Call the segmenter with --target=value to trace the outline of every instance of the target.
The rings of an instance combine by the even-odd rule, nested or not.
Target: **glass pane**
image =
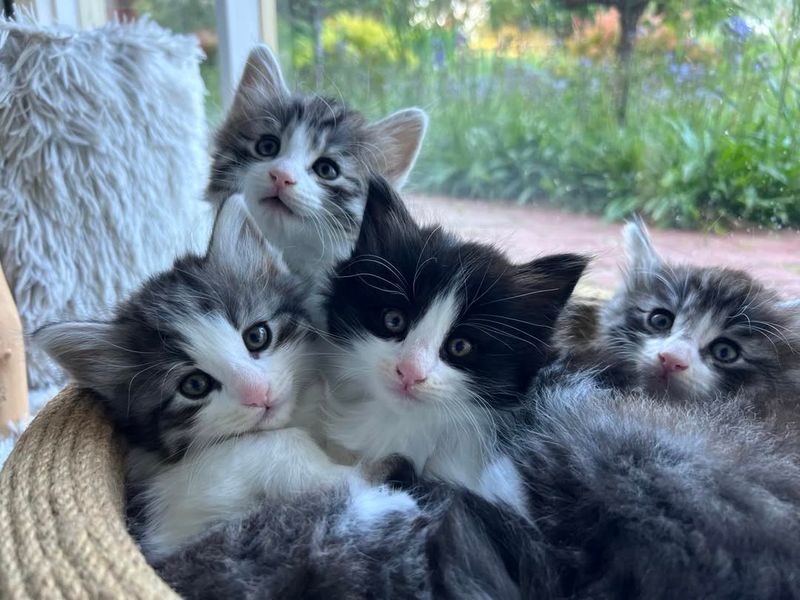
[[[218,42],[214,0],[106,0],[109,18],[115,16],[131,19],[147,14],[160,25],[179,33],[192,33],[196,35],[201,46],[206,55],[206,59],[201,65],[201,72],[208,91],[206,98],[206,113],[211,124],[217,124],[221,117],[221,103],[219,83],[219,70],[217,58]]]

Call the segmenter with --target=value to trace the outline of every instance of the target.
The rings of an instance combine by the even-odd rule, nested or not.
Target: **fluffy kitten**
[[[382,174],[399,187],[404,183],[417,157],[427,126],[427,116],[422,110],[413,108],[400,111],[369,125],[361,115],[333,99],[292,94],[285,83],[277,60],[266,46],[258,46],[251,52],[227,118],[216,136],[211,179],[206,193],[209,199],[218,202],[234,193],[243,193],[248,207],[266,238],[284,253],[284,258],[291,269],[317,279],[338,261],[348,257],[358,234],[364,207],[368,175],[373,172]]]
[[[310,495],[297,502],[271,503],[240,521],[229,522],[154,565],[160,576],[184,598],[422,598],[522,598],[521,589],[547,590],[540,582],[551,580],[546,555],[525,549],[534,538],[528,532],[529,526],[515,514],[467,492],[431,484],[421,495],[418,506],[410,510],[382,510],[385,498],[375,498],[375,491]],[[532,573],[536,581],[521,580],[520,556],[526,556],[526,573]]]
[[[537,540],[549,555],[548,566],[559,575],[553,598],[800,598],[800,467],[757,421],[745,426],[736,406],[718,404],[686,406],[656,403],[645,396],[598,388],[593,379],[580,374],[571,378],[543,379],[533,393],[528,428],[520,427],[510,447],[521,477],[516,486],[523,490],[528,514],[537,527]],[[528,589],[522,595],[540,597],[536,589]]]
[[[396,453],[406,456],[424,473],[476,489],[484,466],[507,422],[512,420],[535,373],[545,363],[552,326],[587,262],[584,257],[570,254],[544,257],[516,266],[495,248],[474,242],[464,242],[436,227],[423,229],[413,221],[399,197],[384,180],[371,181],[364,222],[352,257],[337,267],[327,304],[328,325],[332,343],[331,380],[334,389],[329,399],[327,432],[333,441],[369,461]]]
[[[142,546],[150,557],[173,550],[183,540],[205,529],[211,522],[247,510],[259,499],[281,497],[341,483],[355,476],[350,468],[333,464],[302,427],[303,399],[313,382],[310,332],[304,327],[308,316],[299,308],[308,288],[302,279],[290,273],[259,233],[239,198],[231,198],[220,209],[206,256],[189,255],[176,261],[173,268],[148,280],[137,293],[118,307],[114,318],[107,322],[68,322],[49,325],[35,333],[35,339],[81,386],[93,391],[129,444],[128,479],[143,517]]]
[[[780,300],[779,296],[742,271],[670,264],[657,255],[642,222],[627,224],[624,232],[625,250],[628,262],[623,284],[605,306],[578,305],[565,312],[560,340],[570,349],[572,362],[581,366],[599,366],[611,382],[624,387],[639,387],[657,396],[678,402],[711,399],[723,396],[753,403],[759,414],[778,413],[786,416],[795,409],[800,382],[800,320],[795,309]]]

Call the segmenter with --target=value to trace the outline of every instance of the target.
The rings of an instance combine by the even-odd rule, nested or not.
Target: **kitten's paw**
[[[392,454],[376,462],[367,465],[364,469],[364,473],[367,480],[374,484],[384,484],[393,489],[408,489],[414,486],[418,479],[416,469],[412,461],[400,454]]]

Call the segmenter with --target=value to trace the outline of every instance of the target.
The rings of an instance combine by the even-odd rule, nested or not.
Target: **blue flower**
[[[740,42],[744,41],[752,35],[753,30],[742,17],[737,15],[728,19],[725,23],[727,30]]]

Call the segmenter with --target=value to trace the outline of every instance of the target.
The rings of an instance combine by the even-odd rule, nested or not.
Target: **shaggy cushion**
[[[149,21],[127,24],[112,23],[95,30],[71,31],[0,20],[0,259],[27,332],[53,320],[97,317],[149,274],[167,267],[192,239],[205,241],[208,216],[200,200],[207,173],[206,128],[203,107],[204,88],[198,66],[202,56],[194,37],[175,35]],[[41,353],[30,347],[27,352],[29,385],[34,389],[62,382],[60,371]],[[204,227],[203,231],[191,236],[194,227]]]

